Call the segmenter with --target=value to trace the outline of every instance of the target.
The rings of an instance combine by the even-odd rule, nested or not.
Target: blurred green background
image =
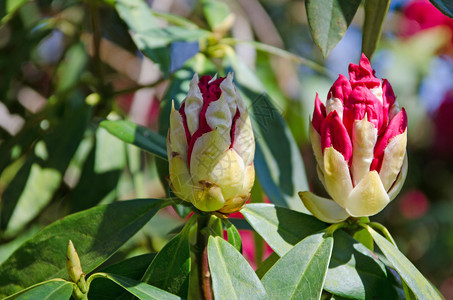
[[[125,199],[146,197],[163,198],[166,188],[160,181],[155,158],[133,146],[124,144],[97,125],[103,119],[126,119],[157,131],[162,99],[176,81],[172,74],[194,56],[193,69],[202,69],[203,56],[212,60],[211,70],[220,69],[225,52],[218,41],[232,44],[238,56],[259,77],[276,106],[287,122],[301,150],[311,188],[320,194],[326,194],[316,176],[315,162],[306,132],[316,91],[324,102],[329,89],[339,72],[346,75],[349,63],[358,63],[361,53],[361,41],[364,10],[360,7],[344,37],[325,59],[313,41],[308,26],[304,2],[287,0],[242,0],[223,2],[231,12],[213,35],[199,39],[197,34],[184,40],[168,42],[156,34],[153,41],[156,48],[145,56],[137,49],[139,28],[128,27],[125,22],[135,16],[119,16],[112,1],[11,0],[0,3],[0,195],[1,199],[0,240],[0,262],[4,261],[21,243],[48,224],[64,216],[99,204]],[[394,88],[399,104],[407,110],[409,120],[408,143],[409,171],[405,185],[399,196],[383,211],[372,219],[387,226],[401,249],[425,276],[434,282],[448,300],[453,298],[453,20],[443,15],[427,1],[394,0],[385,21],[382,36],[372,60],[378,78],[387,78]],[[197,0],[157,0],[148,2],[156,21],[139,25],[148,30],[148,26],[162,28],[172,25],[185,28],[188,32],[207,29],[212,22],[203,10]],[[184,222],[170,207],[161,211],[145,228],[117,253],[112,260],[160,249]],[[257,51],[258,46],[246,41],[257,41],[277,48]],[[178,86],[183,96],[189,85],[186,81]],[[169,74],[162,73],[164,63],[169,68]],[[295,54],[279,53],[277,47]]]

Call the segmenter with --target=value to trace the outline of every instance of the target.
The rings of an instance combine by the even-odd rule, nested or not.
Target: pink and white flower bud
[[[167,148],[169,163],[169,179],[171,188],[178,197],[189,202],[202,211],[218,211],[222,213],[231,213],[241,209],[250,196],[250,192],[254,183],[255,173],[253,163],[255,148],[254,137],[249,116],[242,100],[233,83],[233,76],[230,72],[227,77],[215,79],[210,76],[203,76],[199,79],[196,73],[192,79],[189,91],[178,112],[173,105],[170,117],[170,127],[167,139]]]
[[[357,217],[374,215],[381,211],[399,193],[407,173],[407,157],[406,153],[407,135],[407,116],[404,108],[400,110],[391,86],[386,79],[381,80],[376,77],[366,56],[363,53],[359,65],[349,64],[349,80],[341,74],[331,88],[325,106],[316,94],[314,114],[310,127],[310,137],[318,165],[317,169],[320,180],[333,200],[319,197],[309,192],[301,192],[300,196],[306,207],[319,219],[331,223],[342,221],[350,216]]]

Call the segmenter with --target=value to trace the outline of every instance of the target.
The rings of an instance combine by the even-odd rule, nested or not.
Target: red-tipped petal
[[[392,138],[402,133],[406,130],[407,126],[407,115],[404,107],[390,122],[384,134],[379,137],[375,147],[374,154],[374,158],[370,168],[372,170],[380,171],[382,165],[382,161],[385,149]]]
[[[321,148],[324,149],[333,146],[335,150],[339,152],[343,155],[346,162],[348,162],[352,156],[352,143],[347,131],[340,118],[337,111],[332,111],[326,118],[322,124],[321,131]]]
[[[369,89],[362,85],[355,88],[351,93],[348,99],[345,104],[345,107],[343,115],[343,122],[351,135],[354,120],[362,120],[367,114],[368,121],[374,124],[378,130],[383,126],[382,104],[379,100]]]
[[[326,110],[325,106],[321,101],[319,98],[318,93],[316,93],[315,104],[312,122],[313,126],[320,135],[321,133],[321,125],[324,120],[326,116]]]
[[[344,103],[345,101],[349,96],[352,90],[352,89],[351,85],[349,81],[344,75],[340,74],[338,78],[334,83],[329,91],[328,96],[329,100],[331,98],[336,98],[340,99]]]
[[[359,65],[353,64],[349,64],[349,75],[352,88],[356,86],[361,83],[365,84],[369,89],[374,88],[380,86],[380,80],[375,77],[375,71],[371,68],[371,64],[363,52],[360,60]]]
[[[383,79],[382,89],[383,95],[382,94],[383,102],[383,126],[381,130],[382,132],[386,127],[389,121],[389,111],[393,104],[395,103],[396,97],[394,93],[393,89],[389,82],[385,79]]]

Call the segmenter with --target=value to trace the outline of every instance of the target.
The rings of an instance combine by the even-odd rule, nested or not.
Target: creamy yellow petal
[[[255,181],[255,169],[252,163],[245,168],[245,172],[243,184],[243,194],[250,193]]]
[[[343,155],[332,147],[324,149],[324,173],[325,187],[332,199],[345,209],[345,203],[349,195],[353,188],[348,166],[347,162],[344,159]]]
[[[326,198],[320,197],[310,192],[306,191],[307,192],[299,192],[299,195],[305,207],[317,218],[322,221],[329,223],[335,223],[340,222],[348,218],[349,214],[340,206],[334,201]]]
[[[188,93],[185,99],[185,109],[184,107],[188,127],[190,134],[193,135],[195,131],[199,128],[199,117],[203,104],[203,97],[198,85],[199,81],[198,75],[199,74],[195,73],[190,83],[190,88]]]
[[[206,111],[206,119],[209,126],[214,129],[218,129],[220,134],[222,135],[224,139],[227,144],[231,144],[231,133],[230,135],[231,129],[232,121],[234,114],[231,113],[227,102],[225,97],[222,97],[218,100],[210,103]]]
[[[352,191],[347,199],[345,209],[350,215],[355,217],[370,216],[374,215],[381,211],[390,201],[386,191],[383,186],[378,174],[376,171],[370,171],[359,183]]]
[[[169,172],[170,186],[175,194],[181,199],[185,201],[192,202],[194,197],[194,185],[192,181],[187,164],[183,158],[179,154],[169,159]]]
[[[183,157],[187,157],[187,152],[188,146],[186,138],[185,131],[182,118],[180,114],[174,107],[174,102],[172,102],[172,106],[170,116],[170,121],[169,140],[167,140],[167,149],[169,158],[172,154],[173,151],[179,154]]]
[[[379,175],[386,191],[390,189],[397,177],[400,172],[402,166],[406,151],[407,139],[407,128],[403,133],[392,138],[385,149],[383,159],[382,166]]]
[[[195,142],[191,156],[190,167],[190,173],[192,176],[194,182],[198,182],[202,180],[209,180],[212,171],[224,154],[229,148],[229,144],[227,144],[221,134],[220,134],[218,128],[212,131],[204,134]]]
[[[331,98],[326,101],[326,115],[330,115],[328,114],[333,111],[337,111],[338,114],[341,120],[343,120],[343,109],[344,111],[343,103],[340,99],[336,98]]]
[[[225,199],[229,199],[235,197],[243,192],[244,179],[245,171],[244,164],[241,157],[237,153],[234,149],[230,149],[223,153],[212,170],[209,174],[207,174],[206,180],[216,183],[222,189],[223,195]]]
[[[354,185],[357,185],[362,179],[369,171],[374,155],[374,149],[377,139],[377,130],[373,124],[369,122],[366,114],[363,120],[358,121],[354,121],[352,134],[353,152],[351,170]]]
[[[221,190],[218,186],[213,183],[205,181],[202,181],[197,184],[195,189],[196,193],[192,202],[194,206],[203,211],[216,211],[220,209],[225,205],[225,201]]]
[[[401,189],[405,181],[407,175],[408,165],[407,153],[406,152],[405,156],[401,170],[394,184],[390,189],[388,193],[390,200],[391,201],[397,196]]]

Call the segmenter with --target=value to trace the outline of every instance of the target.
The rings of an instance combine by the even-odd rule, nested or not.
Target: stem
[[[210,215],[201,215],[198,217],[197,238],[197,259],[199,276],[200,290],[202,299],[207,300],[213,300],[211,285],[211,277],[209,269],[209,264],[207,252],[207,244],[209,235],[201,233],[203,229],[208,226]]]

